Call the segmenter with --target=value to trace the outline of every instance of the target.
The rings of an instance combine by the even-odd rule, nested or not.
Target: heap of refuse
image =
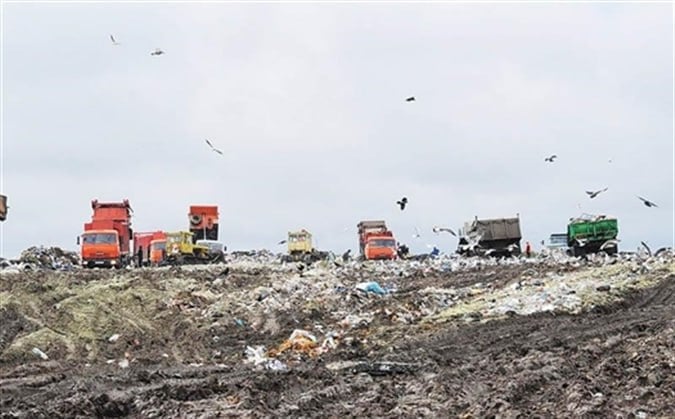
[[[224,263],[153,268],[56,270],[77,266],[77,255],[52,248],[31,248],[15,263],[44,270],[37,273],[4,269],[0,283],[0,370],[13,383],[0,397],[2,408],[28,416],[109,416],[126,414],[147,417],[205,414],[239,416],[315,416],[411,416],[423,410],[430,417],[456,417],[515,416],[523,399],[539,413],[562,412],[562,416],[579,417],[586,409],[610,418],[627,409],[648,391],[664,407],[672,374],[671,327],[664,324],[672,319],[675,260],[672,251],[648,254],[589,255],[584,259],[552,251],[535,255],[501,259],[443,255],[422,260],[352,261],[332,257],[312,263],[286,263],[269,251],[229,253]],[[610,400],[595,412],[599,392]],[[49,391],[35,392],[35,385],[49,385]],[[27,394],[34,405],[22,404]],[[627,365],[633,373],[614,366]]]
[[[69,251],[56,247],[33,246],[23,251],[18,259],[10,260],[4,259],[0,259],[0,269],[19,270],[40,270],[44,269],[70,271],[74,269],[80,265],[80,257],[77,252]]]

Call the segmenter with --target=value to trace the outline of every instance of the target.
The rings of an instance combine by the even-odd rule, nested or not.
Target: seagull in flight
[[[205,141],[212,150],[213,151],[221,155],[223,155],[223,152],[220,150],[214,147],[211,142],[207,139],[205,139]]]
[[[637,196],[642,202],[643,200],[644,205],[648,207],[658,207],[655,203],[639,196]]]
[[[418,227],[414,227],[415,231],[415,235],[414,233],[413,236],[415,238],[420,238],[421,236],[420,232]]]
[[[164,54],[165,54],[165,52],[159,48],[156,48],[155,51],[151,52],[150,55],[153,56],[158,56]]]
[[[113,35],[111,34],[110,33],[110,38],[112,42],[113,45],[120,45],[115,39]]]
[[[557,157],[558,156],[554,154],[550,156],[545,158],[546,163],[547,162],[551,162],[552,164]]]
[[[586,191],[586,192],[589,196],[592,199],[599,195],[599,194],[608,190],[607,186],[606,188],[596,191]]]
[[[412,102],[416,100],[417,99],[413,96],[406,98],[406,102]]]
[[[441,232],[447,232],[451,234],[456,237],[457,237],[457,235],[452,229],[443,227],[434,226],[432,229],[433,232],[437,234],[438,234]]]
[[[280,241],[276,244],[280,245],[284,244],[288,241],[286,240],[282,240]]]
[[[400,207],[401,210],[404,210],[405,206],[407,205],[408,201],[407,197],[404,196],[401,200],[396,202]]]

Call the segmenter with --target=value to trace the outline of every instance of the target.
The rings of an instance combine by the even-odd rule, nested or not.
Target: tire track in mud
[[[428,360],[440,371],[448,394],[473,394],[472,398],[480,401],[479,406],[470,406],[459,398],[450,398],[449,411],[458,414],[486,415],[505,414],[559,414],[564,411],[571,415],[599,414],[604,415],[619,411],[625,414],[635,414],[623,406],[619,396],[624,392],[637,401],[647,393],[653,405],[659,406],[653,413],[670,415],[675,414],[670,402],[675,395],[673,360],[675,353],[675,276],[671,275],[655,287],[630,294],[623,301],[578,315],[543,313],[462,326],[457,329],[421,338],[400,349],[407,359]],[[565,405],[560,401],[572,400]]]

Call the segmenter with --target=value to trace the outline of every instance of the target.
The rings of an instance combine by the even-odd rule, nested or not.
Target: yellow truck
[[[302,228],[301,230],[288,232],[287,244],[288,250],[288,254],[281,259],[286,262],[301,261],[308,263],[315,261],[324,259],[328,256],[328,252],[322,252],[314,249],[312,242],[312,234],[308,231]]]

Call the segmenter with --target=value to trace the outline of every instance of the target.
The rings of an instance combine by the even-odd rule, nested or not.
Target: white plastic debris
[[[265,346],[258,346],[254,347],[248,346],[246,348],[247,363],[252,363],[255,365],[259,365],[265,363],[268,359],[265,353]]]
[[[314,342],[317,342],[317,338],[306,330],[296,329],[292,332],[292,333],[289,339],[292,342],[296,341],[299,338],[306,338]]]
[[[280,361],[276,359],[273,359],[266,362],[265,367],[266,369],[276,371],[284,371],[288,369],[287,365]]]
[[[35,347],[33,347],[31,352],[35,355],[39,357],[44,360],[48,360],[50,358],[44,352],[39,349]]]
[[[120,334],[114,334],[108,338],[108,341],[112,343],[116,342],[120,337]]]

